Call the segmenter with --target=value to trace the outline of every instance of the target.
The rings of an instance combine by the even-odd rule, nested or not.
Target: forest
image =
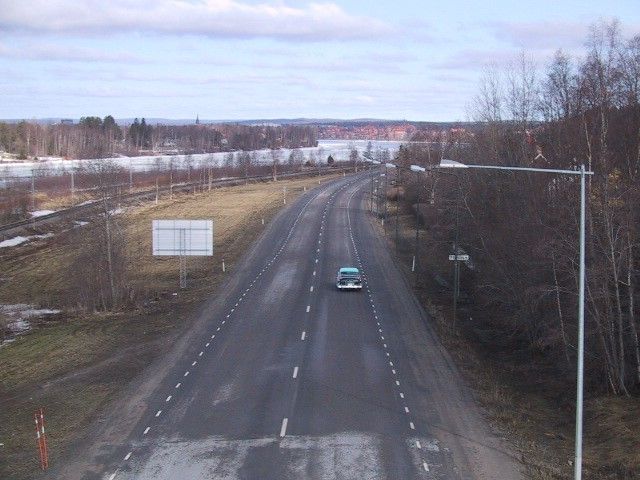
[[[573,380],[576,362],[580,176],[480,170],[445,171],[432,168],[443,158],[473,164],[569,169],[587,168],[595,173],[587,181],[586,245],[587,265],[586,302],[586,389],[590,393],[629,396],[640,393],[639,297],[640,260],[640,35],[624,39],[618,22],[594,24],[586,41],[588,55],[578,60],[558,50],[541,71],[523,52],[519,60],[504,68],[493,67],[486,70],[470,112],[479,127],[464,144],[453,141],[438,146],[405,145],[396,156],[400,165],[419,164],[428,167],[426,175],[407,174],[406,208],[420,208],[426,237],[420,262],[423,274],[451,278],[451,262],[446,262],[457,236],[459,248],[470,255],[472,263],[463,268],[461,294],[471,298],[474,314],[452,320],[458,327],[480,339],[495,356],[507,362],[538,362],[553,371],[558,379]]]
[[[35,122],[22,121],[17,123],[0,122],[0,150],[16,155],[20,159],[35,158],[49,156],[72,159],[113,157],[121,155],[132,156],[159,153],[178,153],[189,154],[225,151],[308,147],[317,146],[317,129],[308,125],[285,125],[281,126],[229,124],[151,125],[143,119],[135,119],[130,125],[119,125],[110,114],[102,118],[94,116],[82,117],[77,124],[61,123],[46,125]]]

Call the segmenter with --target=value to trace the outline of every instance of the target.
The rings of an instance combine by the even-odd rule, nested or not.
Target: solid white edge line
[[[282,424],[280,432],[280,437],[284,437],[286,435],[286,431],[288,422],[288,418],[284,417],[286,418],[283,418]]]

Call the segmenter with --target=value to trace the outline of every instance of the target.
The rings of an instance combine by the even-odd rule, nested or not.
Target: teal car
[[[360,273],[358,269],[354,267],[343,267],[339,269],[336,280],[336,287],[340,290],[362,290],[362,281]]]

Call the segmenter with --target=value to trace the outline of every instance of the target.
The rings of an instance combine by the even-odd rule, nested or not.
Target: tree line
[[[11,153],[22,159],[52,156],[74,159],[83,158],[105,158],[120,155],[132,156],[157,152],[190,153],[210,153],[223,151],[310,147],[317,146],[317,128],[307,125],[285,125],[279,126],[259,125],[223,124],[218,125],[200,124],[174,126],[158,124],[152,126],[143,118],[134,120],[130,125],[120,126],[110,114],[103,118],[94,116],[82,117],[77,124],[61,123],[46,125],[24,121],[13,123],[0,122],[0,151]]]
[[[639,297],[640,258],[640,35],[624,39],[617,21],[593,25],[587,40],[587,56],[578,60],[558,50],[541,73],[525,54],[506,69],[490,68],[484,74],[471,112],[479,127],[471,139],[462,145],[454,142],[442,144],[436,152],[429,146],[407,146],[399,151],[397,161],[403,164],[435,165],[444,156],[464,163],[566,169],[577,169],[582,164],[595,173],[587,183],[586,386],[592,391],[629,395],[640,391]],[[491,331],[494,349],[501,345],[510,353],[525,351],[548,362],[562,375],[574,376],[576,359],[578,270],[579,176],[476,170],[449,172],[433,170],[423,181],[412,177],[406,195],[410,205],[420,201],[430,249],[421,259],[448,276],[451,266],[445,257],[452,252],[456,225],[459,244],[472,258],[474,268],[463,271],[463,288],[473,297],[477,310],[486,312],[480,320],[460,319],[461,324],[481,332]],[[445,258],[438,266],[435,258]]]

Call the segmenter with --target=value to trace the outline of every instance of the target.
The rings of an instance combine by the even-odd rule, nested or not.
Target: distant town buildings
[[[474,135],[466,129],[461,127],[451,127],[443,125],[439,126],[417,126],[411,123],[392,124],[378,123],[372,123],[362,124],[352,124],[346,123],[342,124],[322,125],[318,125],[318,138],[323,139],[375,140],[410,141],[428,141],[459,140]]]

